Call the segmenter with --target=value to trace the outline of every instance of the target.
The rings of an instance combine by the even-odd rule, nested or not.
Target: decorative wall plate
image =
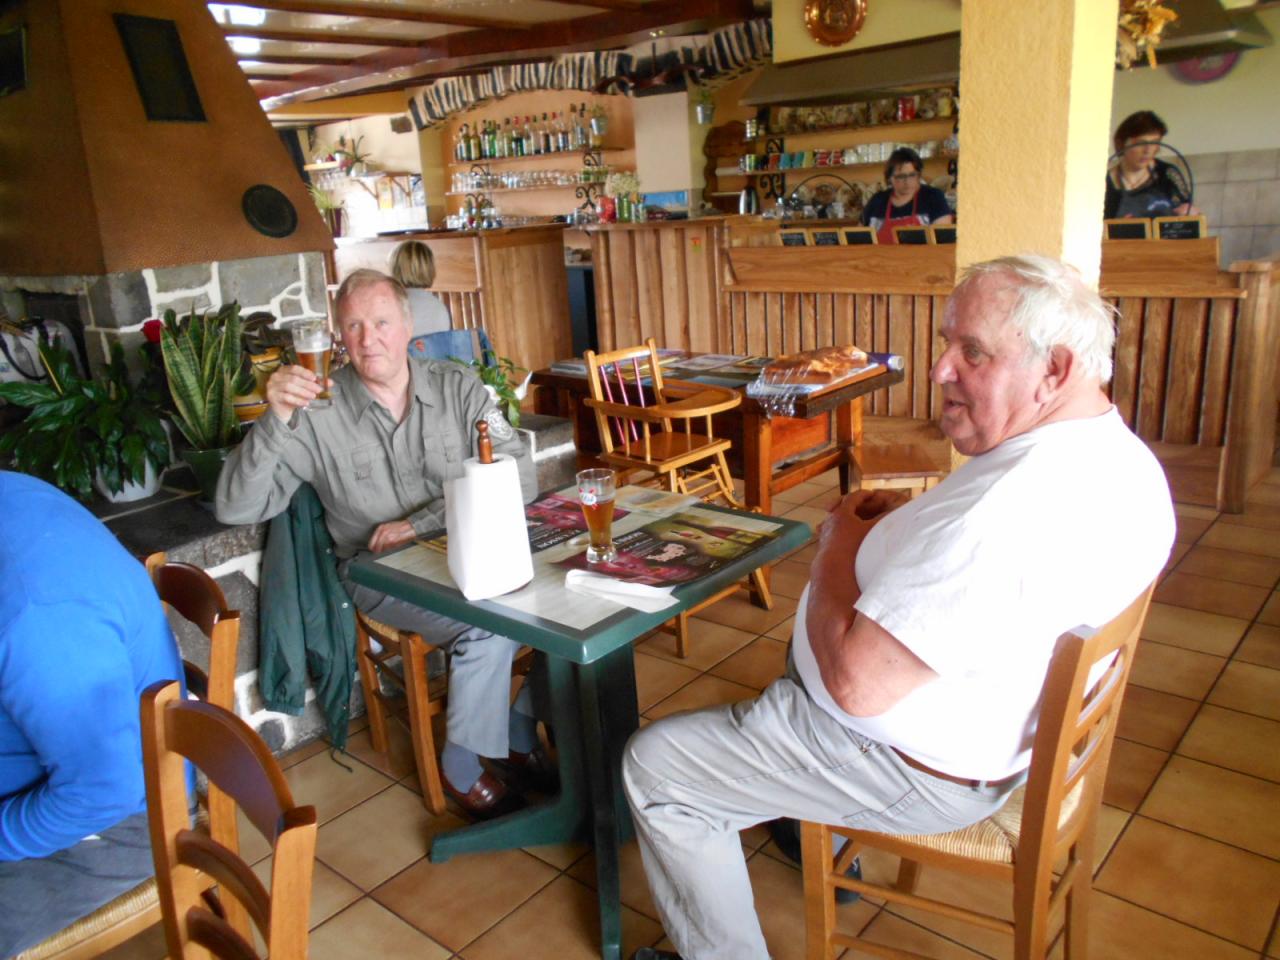
[[[814,40],[824,45],[837,46],[847,43],[855,37],[865,22],[868,0],[806,0],[804,7],[804,20],[807,31]]]

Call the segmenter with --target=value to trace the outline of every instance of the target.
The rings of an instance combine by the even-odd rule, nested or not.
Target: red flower
[[[156,344],[160,343],[161,337],[161,332],[163,325],[161,319],[151,319],[144,322],[142,329],[143,335],[149,343]]]

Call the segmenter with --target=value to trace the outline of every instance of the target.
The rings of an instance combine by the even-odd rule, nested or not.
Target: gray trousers
[[[451,654],[446,715],[447,740],[485,757],[506,758],[508,753],[511,670],[513,658],[519,646],[515,641],[457,621],[355,583],[345,577],[346,563],[339,570],[344,585],[358,609],[377,620],[399,629],[417,632],[426,640],[443,648]]]
[[[138,885],[154,874],[146,812],[130,816],[92,839],[84,840],[71,847],[42,858],[0,862],[0,957],[10,957],[36,944]]]
[[[756,700],[674,716],[653,723],[633,736],[624,753],[623,776],[647,877],[665,929],[684,960],[766,960],[769,955],[756,913],[739,831],[772,818],[787,817],[899,834],[946,832],[979,821],[1000,807],[1017,783],[969,788],[917,771],[888,746],[861,737],[821,711],[792,674],[775,682]]]

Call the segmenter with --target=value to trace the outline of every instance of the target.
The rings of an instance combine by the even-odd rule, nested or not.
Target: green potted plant
[[[12,456],[15,468],[43,479],[86,501],[95,487],[112,502],[126,502],[153,495],[158,488],[160,474],[169,461],[169,443],[161,419],[160,396],[146,387],[146,370],[140,386],[131,380],[120,344],[114,343],[102,380],[81,378],[68,350],[57,340],[37,347],[47,382],[13,382],[0,384],[0,398],[30,410],[27,416],[0,438],[0,454]],[[148,362],[145,353],[139,355],[144,368]]]
[[[234,408],[234,396],[247,393],[254,388],[253,378],[242,363],[242,325],[238,303],[233,302],[216,310],[199,314],[194,310],[180,321],[172,309],[166,310],[161,335],[161,347],[170,393],[174,406],[174,422],[191,447],[179,451],[179,456],[192,467],[205,500],[212,500],[222,465],[231,449],[240,439],[240,429]]]
[[[520,403],[526,394],[531,372],[517,366],[510,358],[498,357],[493,350],[485,350],[481,358],[475,358],[469,361],[450,356],[448,360],[468,367],[474,371],[513,427],[518,427],[520,420]],[[522,379],[518,376],[522,372],[526,374]]]
[[[345,136],[339,136],[338,147],[334,151],[335,156],[339,161],[341,170],[351,176],[362,176],[365,172],[365,165],[370,153],[360,151],[364,136],[355,136],[349,146]]]
[[[343,201],[337,199],[331,191],[313,183],[309,188],[309,192],[315,206],[327,223],[333,236],[337,237],[342,235],[342,213],[344,209]]]

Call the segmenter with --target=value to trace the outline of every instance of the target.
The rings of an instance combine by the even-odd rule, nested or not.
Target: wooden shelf
[[[627,147],[602,147],[589,151],[585,148],[573,149],[566,151],[502,158],[494,158],[462,161],[454,160],[449,161],[448,165],[452,167],[482,165],[497,165],[502,166],[534,160],[545,160],[564,157],[574,157],[580,159],[587,152],[609,153],[624,152],[633,148]]]
[[[566,190],[588,185],[584,183],[541,185],[536,186],[512,188],[495,188],[460,191],[448,191],[445,195],[450,197],[480,194],[514,193],[519,192],[532,192],[552,190]],[[603,182],[598,182],[598,186],[603,188]]]
[[[764,175],[830,171],[866,168],[873,168],[877,170],[882,170],[886,161],[871,161],[862,163],[848,164],[832,164],[821,166],[794,167],[774,169],[762,169],[751,171],[743,171],[736,166],[730,167],[717,167],[715,173],[717,177],[728,177],[732,176],[753,177]],[[951,158],[943,157],[930,157],[923,160],[926,167],[933,161],[945,161]]]
[[[316,171],[336,169],[341,166],[341,161],[328,161],[305,164],[302,168],[307,171]]]
[[[949,117],[937,117],[926,119],[919,118],[909,121],[874,124],[865,124],[856,126],[834,127],[775,134],[761,134],[754,138],[744,138],[743,143],[762,143],[769,140],[780,139],[784,140],[796,137],[820,136],[881,129],[888,130],[909,130],[937,124],[944,121],[954,124],[958,115],[954,113]]]

